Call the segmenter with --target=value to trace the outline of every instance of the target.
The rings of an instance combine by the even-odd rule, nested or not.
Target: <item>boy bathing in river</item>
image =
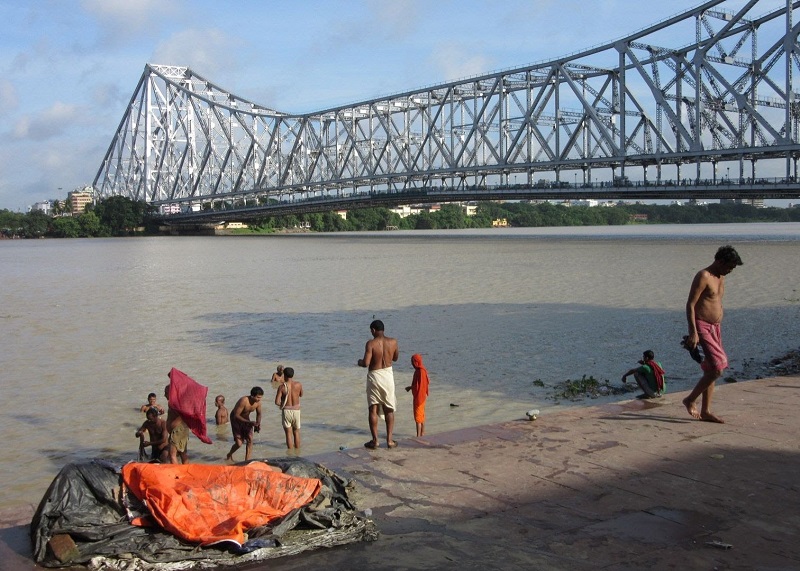
[[[301,426],[300,415],[300,399],[303,395],[303,389],[301,383],[293,379],[294,371],[292,367],[286,367],[283,371],[284,382],[279,387],[276,393],[275,404],[281,408],[282,414],[282,424],[285,434],[287,449],[291,450],[300,448],[300,430]]]
[[[222,395],[218,395],[215,399],[215,405],[217,409],[215,416],[215,421],[217,425],[223,425],[228,423],[229,419],[229,414],[227,409],[225,406],[225,397]]]
[[[140,440],[140,456],[139,460],[142,461],[146,459],[145,448],[151,447],[150,460],[157,460],[163,463],[169,463],[169,449],[167,428],[166,423],[159,415],[158,408],[152,407],[146,412],[147,419],[135,434]],[[148,434],[149,440],[145,440],[145,432]]]
[[[150,393],[148,396],[148,402],[140,407],[140,412],[146,413],[150,408],[156,408],[159,415],[163,415],[165,413],[165,409],[157,403],[157,395],[154,393]]]
[[[235,441],[226,457],[227,460],[233,461],[233,455],[244,443],[246,446],[245,461],[250,460],[252,454],[253,438],[253,433],[260,431],[261,419],[261,402],[264,392],[261,387],[256,386],[251,389],[250,395],[241,397],[237,402],[232,412],[231,419],[230,418],[233,436]],[[257,413],[255,422],[250,420],[250,414],[253,412]]]

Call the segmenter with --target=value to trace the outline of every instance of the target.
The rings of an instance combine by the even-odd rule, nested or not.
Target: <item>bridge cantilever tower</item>
[[[438,200],[463,199],[474,188],[525,189],[529,194],[545,188],[612,186],[625,187],[631,177],[653,187],[690,181],[758,181],[760,177],[776,177],[797,190],[798,131],[800,127],[796,73],[800,66],[799,25],[793,18],[796,2],[713,0],[624,38],[557,59],[307,114],[283,113],[233,95],[185,67],[147,64],[93,184],[101,196],[121,195],[190,212],[211,210],[222,203],[264,215],[264,208],[292,204],[360,204],[359,197],[383,197],[395,203],[431,192]],[[478,193],[472,199],[497,197]]]

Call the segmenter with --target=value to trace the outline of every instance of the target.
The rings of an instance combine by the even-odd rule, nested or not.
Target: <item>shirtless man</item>
[[[303,388],[301,383],[294,380],[294,368],[288,367],[284,369],[285,381],[278,387],[275,399],[275,404],[280,407],[282,414],[282,424],[285,434],[286,444],[288,450],[299,449],[301,444],[300,435],[301,422],[300,419],[300,400],[303,395]]]
[[[694,349],[699,343],[702,347],[705,356],[701,364],[703,375],[693,390],[682,402],[692,417],[709,422],[723,423],[724,421],[710,411],[715,382],[729,364],[721,342],[721,323],[723,316],[722,302],[725,286],[725,277],[736,267],[743,264],[739,255],[733,247],[726,245],[718,249],[712,264],[696,274],[692,283],[686,306],[686,314],[688,325],[688,334],[685,344],[688,349]],[[696,401],[702,394],[702,402],[700,412],[696,407]]]
[[[159,415],[163,415],[165,412],[164,408],[159,404],[157,402],[157,395],[154,393],[150,393],[148,396],[148,402],[140,407],[140,412],[146,413],[150,408],[156,408]]]
[[[273,389],[277,389],[284,381],[284,365],[278,365],[276,371],[272,374],[271,381],[271,385]]]
[[[152,447],[149,460],[157,460],[163,463],[169,463],[169,451],[168,434],[165,421],[159,417],[159,412],[157,408],[153,407],[147,411],[146,415],[147,419],[135,434],[140,440],[140,461],[145,460],[142,453],[145,448]],[[145,440],[145,433],[148,434],[149,440]]]
[[[261,387],[256,386],[251,389],[250,395],[241,397],[237,402],[230,415],[230,421],[235,442],[226,457],[226,460],[233,461],[233,454],[246,442],[245,462],[251,459],[252,449],[253,433],[260,431],[261,417],[261,402],[264,392]],[[250,414],[255,411],[256,415],[256,422],[250,421]]]
[[[181,416],[174,408],[168,406],[166,425],[168,433],[169,449],[169,462],[173,464],[188,464],[188,442],[190,429]],[[164,395],[167,400],[169,406],[169,397],[170,385],[166,385]],[[180,463],[177,459],[180,458]]]
[[[215,421],[218,426],[226,424],[229,422],[229,413],[225,405],[225,399],[224,395],[216,395],[215,401],[215,405],[217,409],[215,415]]]
[[[392,362],[397,361],[399,354],[398,343],[396,339],[385,336],[383,322],[375,319],[370,325],[370,331],[373,338],[366,343],[364,356],[357,361],[358,366],[368,368],[367,383],[366,387],[369,411],[368,419],[372,440],[364,444],[365,448],[374,449],[378,448],[378,418],[380,409],[385,419],[387,434],[387,448],[393,448],[398,445],[392,438],[396,405],[395,389],[393,375]]]

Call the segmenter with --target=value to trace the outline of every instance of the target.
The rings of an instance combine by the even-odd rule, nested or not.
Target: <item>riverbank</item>
[[[370,511],[381,532],[380,540],[269,561],[269,570],[381,568],[386,569],[504,569],[521,566],[538,569],[787,569],[800,567],[800,549],[794,539],[800,532],[800,521],[794,516],[800,490],[794,478],[800,467],[796,438],[800,423],[796,411],[800,403],[800,375],[717,385],[714,408],[727,424],[704,423],[690,418],[680,401],[687,393],[672,393],[653,401],[633,400],[600,406],[564,409],[528,422],[520,410],[516,420],[401,441],[398,449],[352,449],[311,458],[355,480],[357,507]],[[0,570],[34,569],[26,542],[30,512],[0,515]]]

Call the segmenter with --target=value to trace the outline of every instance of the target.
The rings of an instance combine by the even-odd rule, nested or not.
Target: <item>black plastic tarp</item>
[[[49,567],[60,567],[81,564],[112,569],[144,569],[176,568],[170,562],[208,561],[220,566],[296,554],[306,550],[374,539],[378,536],[374,523],[358,511],[348,497],[353,488],[350,482],[320,465],[301,458],[260,460],[280,468],[285,474],[318,479],[322,482],[322,490],[312,503],[294,511],[274,525],[248,530],[248,541],[241,546],[231,545],[204,547],[185,543],[160,528],[144,528],[131,525],[128,519],[148,511],[122,484],[119,466],[99,459],[65,466],[52,482],[38,507],[31,524],[32,554],[37,563]],[[71,546],[66,555],[48,544],[53,538],[65,534],[69,536]]]

